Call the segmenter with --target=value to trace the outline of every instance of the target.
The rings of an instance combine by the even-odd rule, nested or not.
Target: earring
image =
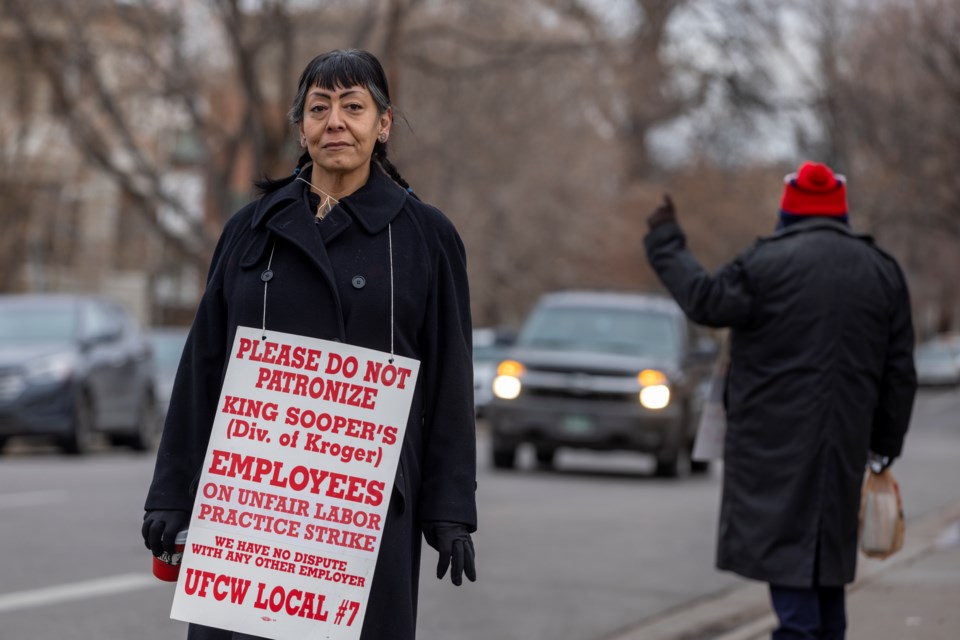
[[[378,137],[379,142],[384,143],[386,142],[388,137],[386,132],[381,132]]]
[[[302,147],[306,147],[307,145],[305,136],[301,136],[300,139],[300,146]]]

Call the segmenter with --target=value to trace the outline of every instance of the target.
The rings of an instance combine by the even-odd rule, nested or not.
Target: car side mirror
[[[119,328],[111,328],[99,333],[84,337],[81,341],[81,346],[85,351],[97,345],[107,344],[118,341],[122,335],[122,330]]]

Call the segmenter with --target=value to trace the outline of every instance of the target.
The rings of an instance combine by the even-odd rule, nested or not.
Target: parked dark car
[[[156,393],[159,418],[161,425],[165,418],[169,403],[176,374],[189,330],[189,327],[159,327],[150,330],[148,335],[153,351],[156,364],[157,375],[156,382]]]
[[[655,455],[657,475],[674,477],[706,466],[691,464],[690,455],[716,352],[716,343],[690,323],[674,302],[662,296],[589,292],[565,292],[542,297],[523,326],[515,344],[499,367],[493,386],[495,397],[489,408],[493,465],[503,469],[514,467],[517,447],[523,443],[533,444],[539,464],[550,466],[559,447],[635,451]]]
[[[129,446],[137,450],[147,450],[153,446],[159,433],[154,386],[154,364],[150,347],[133,318],[120,306],[106,299],[76,295],[0,295],[0,446],[11,437],[52,437],[65,452],[79,454],[87,451],[97,433],[107,435],[112,443]]]

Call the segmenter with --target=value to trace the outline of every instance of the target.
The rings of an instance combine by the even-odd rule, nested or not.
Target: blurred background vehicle
[[[566,292],[543,295],[524,325],[514,345],[499,364],[493,385],[494,397],[489,409],[493,465],[501,469],[513,468],[519,444],[533,444],[539,465],[551,466],[560,447],[635,451],[655,455],[657,475],[671,477],[706,468],[706,463],[691,463],[690,454],[717,350],[716,342],[700,333],[673,301],[661,296],[588,292]]]
[[[157,373],[156,384],[156,393],[159,423],[162,426],[165,419],[176,374],[180,361],[186,339],[189,332],[189,327],[159,327],[151,329],[147,334],[153,350]]]
[[[946,339],[935,339],[918,346],[915,352],[915,363],[917,372],[918,384],[925,386],[955,386],[960,384],[960,342]]]
[[[159,430],[157,415],[152,350],[133,318],[120,306],[106,299],[79,295],[2,295],[0,299],[0,446],[12,437],[52,437],[63,451],[74,454],[86,453],[97,434],[106,435],[112,443],[143,451],[154,446]]]
[[[932,339],[930,343],[940,345],[952,354],[957,365],[958,369],[960,369],[960,334],[942,334],[937,337]]]
[[[496,368],[506,348],[512,343],[515,338],[514,334],[507,329],[493,328],[475,328],[472,335],[473,347],[474,395],[475,410],[477,417],[484,417],[488,406],[493,398],[492,384],[496,374]]]

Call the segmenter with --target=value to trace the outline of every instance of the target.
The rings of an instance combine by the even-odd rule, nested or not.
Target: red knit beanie
[[[782,213],[789,215],[844,216],[847,212],[845,177],[835,173],[825,164],[804,161],[796,173],[785,176],[785,184],[780,207]]]

